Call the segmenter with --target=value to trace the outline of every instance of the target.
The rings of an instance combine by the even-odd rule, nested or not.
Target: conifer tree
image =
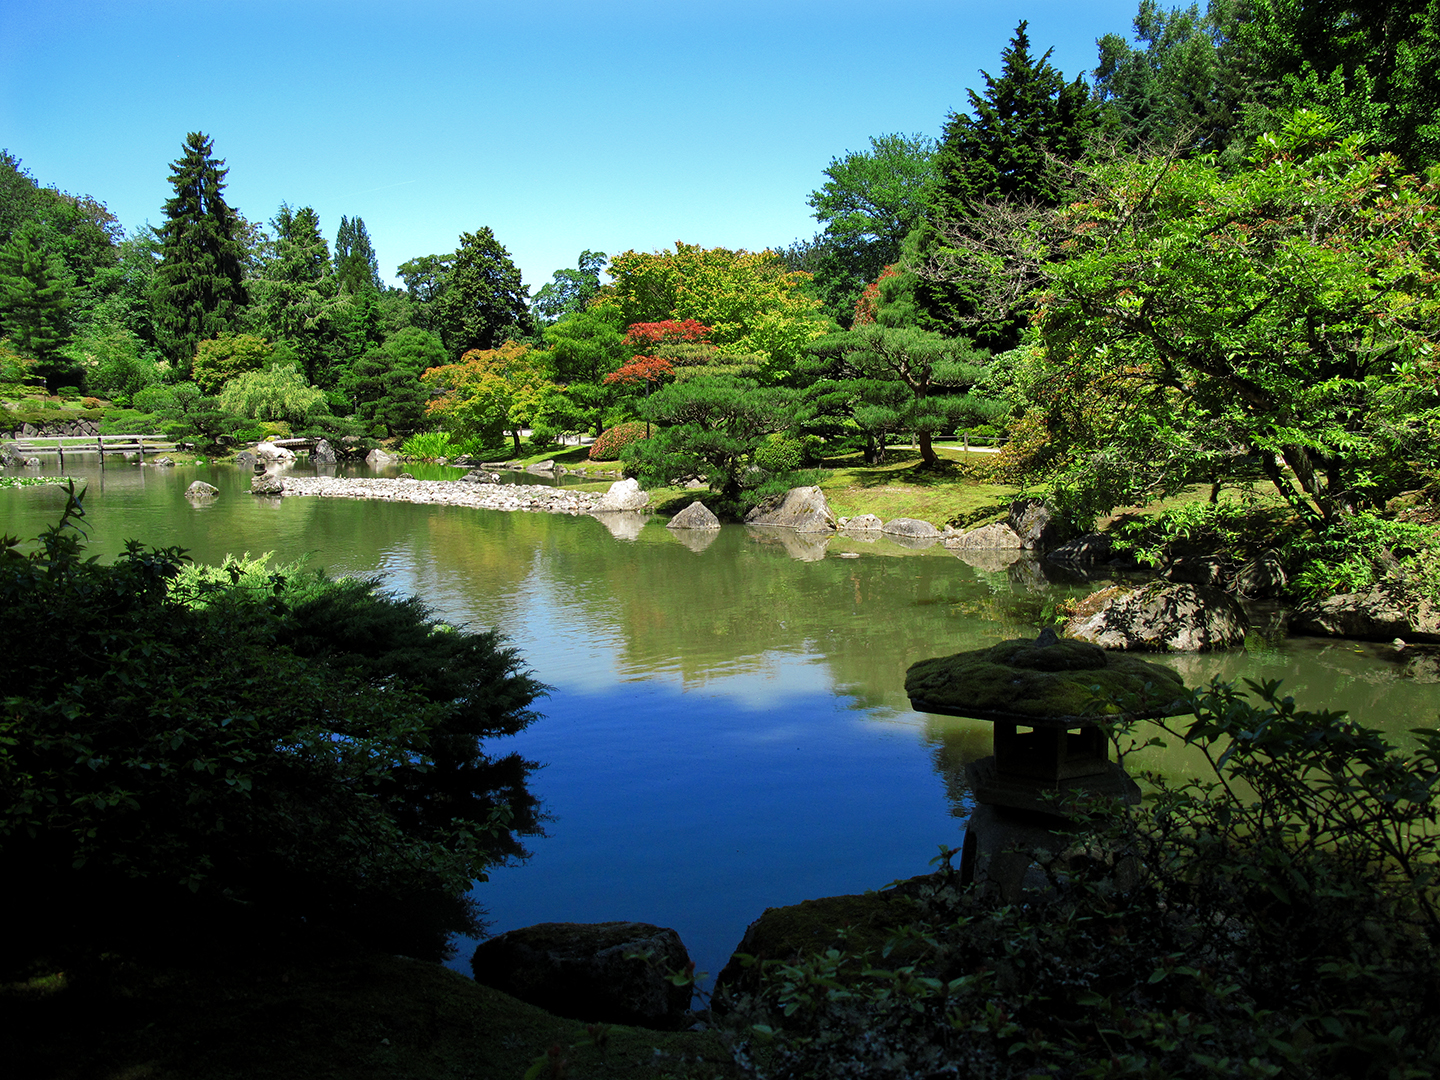
[[[289,341],[300,359],[307,377],[316,384],[327,385],[330,356],[341,306],[337,301],[336,279],[328,246],[321,232],[319,216],[310,206],[294,210],[284,203],[271,223],[276,233],[272,258],[267,262],[256,286],[259,323],[270,339]]]
[[[380,291],[382,287],[378,266],[378,261],[362,218],[358,217],[352,219],[342,216],[335,244],[335,272],[340,289],[344,292],[353,294],[366,290]]]
[[[71,301],[69,276],[62,259],[42,248],[32,227],[18,232],[0,251],[0,328],[20,351],[40,361],[39,372],[49,377],[59,349],[68,337]]]
[[[946,246],[944,230],[960,228],[987,202],[1013,200],[1047,206],[1059,205],[1066,181],[1053,159],[1076,161],[1082,157],[1087,137],[1097,123],[1097,112],[1082,78],[1069,81],[1050,63],[1051,49],[1037,59],[1031,54],[1026,22],[1022,20],[1002,55],[1002,74],[997,78],[984,71],[985,92],[968,91],[972,114],[951,113],[936,157],[937,180],[931,213],[907,240],[903,261],[912,269],[921,269]],[[912,291],[922,327],[952,333],[966,329],[980,344],[999,349],[1013,347],[1018,333],[1016,321],[976,326],[976,291],[964,282],[913,281],[906,275],[886,283],[888,292]]]
[[[198,342],[234,327],[238,316],[247,301],[243,280],[244,249],[237,239],[238,217],[223,197],[227,172],[224,160],[213,158],[213,141],[201,132],[187,134],[183,156],[172,164],[170,181],[175,193],[163,206],[165,220],[158,231],[161,242],[161,261],[157,271],[153,303],[157,333],[172,362],[187,372]]]

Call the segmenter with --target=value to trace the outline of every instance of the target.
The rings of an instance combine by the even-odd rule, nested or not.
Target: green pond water
[[[530,860],[498,869],[476,889],[496,932],[541,921],[641,920],[675,927],[702,971],[715,974],[762,909],[811,897],[860,891],[924,872],[940,845],[958,846],[971,803],[962,764],[991,752],[988,724],[914,713],[903,692],[904,670],[917,660],[1033,634],[1045,602],[1097,586],[1048,580],[1039,564],[977,569],[946,551],[834,538],[825,546],[732,525],[704,537],[672,533],[658,520],[616,533],[596,518],[317,498],[258,499],[247,494],[248,477],[231,466],[153,467],[77,465],[72,456],[67,472],[85,482],[90,551],[110,559],[133,537],[155,546],[182,545],[199,561],[272,550],[278,562],[304,557],[334,573],[380,573],[394,590],[420,594],[445,620],[502,629],[553,693],[538,705],[544,716],[509,744],[541,765],[530,784],[549,812],[545,835],[529,840]],[[1435,725],[1440,707],[1434,659],[1403,663],[1389,646],[1302,639],[1274,640],[1255,633],[1243,652],[1167,659],[1191,685],[1222,678],[1279,678],[1303,705],[1343,709],[1402,738],[1413,727]],[[0,490],[0,530],[29,539],[57,518],[65,502],[61,488]],[[214,502],[193,506],[181,493],[196,478],[221,488]],[[1197,765],[1170,749],[1137,764],[1190,772]],[[468,971],[469,948],[463,941],[453,966]]]

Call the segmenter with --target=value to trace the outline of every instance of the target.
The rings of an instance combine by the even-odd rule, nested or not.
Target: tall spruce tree
[[[201,132],[187,134],[183,156],[172,164],[170,181],[175,193],[163,206],[165,221],[160,227],[161,261],[156,274],[154,309],[157,337],[173,364],[187,372],[199,341],[234,327],[247,298],[243,282],[244,248],[237,239],[238,219],[223,197],[227,172],[224,160],[213,157],[213,141]]]
[[[342,314],[337,298],[336,278],[327,244],[321,232],[319,216],[310,206],[294,210],[284,203],[271,223],[276,233],[272,258],[267,262],[256,286],[259,325],[272,340],[287,340],[295,350],[311,383],[330,386],[329,371],[338,321]]]
[[[1051,49],[1037,59],[1031,53],[1026,21],[1021,21],[1002,55],[1002,72],[998,78],[982,71],[985,92],[968,91],[972,114],[951,113],[936,157],[937,179],[931,212],[907,239],[903,261],[912,269],[922,269],[946,247],[945,231],[960,229],[988,202],[1012,200],[1048,206],[1059,205],[1067,180],[1055,161],[1079,161],[1098,116],[1088,88],[1080,76],[1069,82],[1050,62]],[[965,282],[914,281],[907,273],[882,285],[882,298],[912,292],[921,326],[950,333],[964,331],[982,345],[997,349],[1013,347],[1018,338],[1019,320],[1012,318],[978,325],[977,289]]]
[[[352,219],[342,216],[336,238],[334,259],[337,282],[343,292],[354,294],[366,290],[380,291],[382,287],[378,266],[378,260],[362,218],[358,217]]]

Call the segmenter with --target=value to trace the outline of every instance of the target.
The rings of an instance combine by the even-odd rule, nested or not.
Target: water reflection
[[[907,551],[886,538],[814,538],[734,527],[684,534],[639,515],[628,518],[623,542],[597,517],[491,512],[462,507],[312,498],[261,499],[247,493],[248,476],[222,465],[78,472],[91,484],[85,501],[91,553],[112,558],[131,536],[156,546],[182,545],[202,561],[217,562],[227,553],[273,551],[279,564],[303,557],[336,573],[384,573],[391,589],[421,594],[447,621],[501,629],[555,694],[539,706],[545,716],[506,749],[545,763],[531,786],[555,818],[528,865],[503,870],[479,892],[500,930],[544,919],[646,919],[679,928],[703,968],[713,971],[764,907],[828,893],[860,890],[923,871],[939,844],[955,844],[969,805],[962,764],[989,753],[990,725],[914,714],[903,692],[904,670],[915,661],[1031,634],[1045,604],[1095,587],[1056,578],[1062,571],[1012,552]],[[1223,678],[1281,679],[1304,707],[1341,709],[1402,739],[1407,728],[1437,723],[1435,652],[1274,636],[1270,613],[1258,612],[1260,628],[1239,653],[1165,658],[1192,686]],[[50,487],[0,492],[5,532],[32,538],[60,516],[65,493]],[[1174,745],[1134,764],[1188,774],[1198,768]],[[191,505],[183,491],[196,478],[221,489],[206,506]],[[341,466],[341,475],[373,475],[364,467]]]

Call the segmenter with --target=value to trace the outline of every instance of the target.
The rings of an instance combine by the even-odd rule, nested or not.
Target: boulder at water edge
[[[1089,533],[1072,540],[1046,553],[1045,558],[1049,561],[1063,565],[1077,567],[1089,567],[1121,563],[1134,564],[1134,559],[1120,555],[1114,550],[1112,539],[1105,534]]]
[[[481,943],[472,955],[471,966],[476,980],[557,1015],[588,1022],[616,1023],[674,1030],[684,1026],[691,997],[690,986],[675,986],[666,976],[690,966],[689,954],[675,930],[638,922],[611,922],[594,924],[544,923],[508,932]],[[626,958],[638,952],[650,952],[650,960]]]
[[[1340,594],[1304,604],[1295,609],[1289,620],[1289,632],[1293,634],[1344,637],[1372,640],[1391,640],[1399,638],[1406,642],[1440,642],[1440,611],[1429,599],[1398,582],[1384,582],[1364,593]]]
[[[248,450],[240,452],[236,457],[235,462],[237,468],[246,471],[252,471],[257,463],[257,459],[254,453]]]
[[[371,450],[365,458],[367,464],[372,468],[381,468],[394,464],[399,461],[399,456],[391,454],[377,447]]]
[[[1231,596],[1217,589],[1183,583],[1156,581],[1140,587],[1112,586],[1085,597],[1064,629],[1067,636],[1093,643],[1107,649],[1141,651],[1204,651],[1236,647],[1242,644],[1250,622],[1241,607]]]
[[[594,512],[640,510],[649,504],[649,494],[641,489],[637,481],[632,478],[614,482],[594,508]]]
[[[196,480],[189,485],[183,494],[188,498],[214,498],[218,493],[218,488],[203,481]]]
[[[821,489],[817,485],[792,489],[782,495],[773,496],[763,501],[746,514],[744,520],[747,525],[782,527],[804,532],[832,532],[836,527],[836,520]]]
[[[337,458],[334,449],[327,440],[321,439],[317,443],[312,456],[314,464],[321,465],[336,465]]]
[[[672,529],[716,530],[721,527],[718,517],[702,502],[697,499],[673,517],[666,527]]]
[[[1005,522],[994,522],[955,536],[947,537],[944,541],[945,547],[957,549],[995,550],[1021,550],[1024,545],[1019,535]]]
[[[884,522],[875,514],[863,514],[845,519],[839,525],[842,531],[849,533],[856,533],[879,532],[884,528]]]
[[[250,492],[255,495],[282,495],[284,491],[284,480],[279,476],[268,472],[257,474],[253,477],[250,488]]]
[[[928,540],[935,540],[940,538],[942,532],[930,522],[911,518],[897,518],[883,525],[882,532],[889,536]]]
[[[1014,502],[1010,509],[1008,523],[1021,540],[1022,546],[1026,549],[1045,551],[1058,547],[1073,537],[1076,532],[1050,505],[1039,499],[1022,499]]]
[[[254,449],[254,453],[258,461],[266,465],[287,464],[294,463],[295,455],[289,448],[276,445],[270,442],[260,442]]]

